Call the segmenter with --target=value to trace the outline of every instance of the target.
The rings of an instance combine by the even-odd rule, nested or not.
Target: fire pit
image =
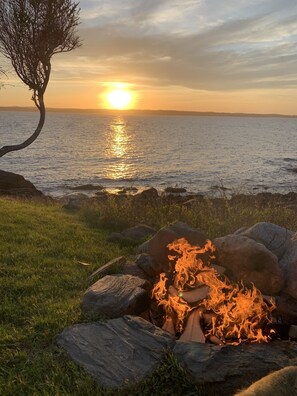
[[[272,371],[291,365],[297,365],[297,344],[291,340],[297,337],[296,326],[297,322],[294,282],[285,279],[281,268],[282,256],[288,261],[285,250],[279,242],[282,236],[288,237],[288,258],[292,257],[295,244],[290,233],[273,224],[269,229],[280,234],[272,236],[266,232],[268,222],[254,226],[258,239],[259,229],[266,229],[261,244],[251,238],[251,230],[244,230],[245,234],[223,237],[211,242],[199,231],[180,224],[161,230],[140,248],[146,252],[137,257],[134,263],[130,263],[122,257],[109,263],[89,277],[102,276],[85,293],[82,303],[82,311],[97,320],[105,316],[110,320],[78,324],[65,329],[58,338],[59,345],[63,346],[74,360],[81,365],[104,386],[116,388],[137,383],[155,370],[163,359],[164,351],[169,349],[177,359],[189,372],[195,383],[220,387],[220,395],[229,395],[236,390],[248,385]],[[106,275],[116,264],[121,273],[116,275]],[[237,272],[234,264],[239,258],[243,261]],[[266,296],[267,292],[277,296],[272,297]],[[268,250],[272,245],[276,252]],[[239,250],[242,244],[243,253]]]
[[[203,342],[208,341],[218,345],[236,345],[246,342],[254,343],[261,342],[269,342],[275,333],[273,329],[266,326],[272,322],[271,314],[275,307],[272,299],[268,300],[263,297],[261,293],[254,285],[246,286],[242,283],[231,282],[224,274],[225,268],[213,264],[215,257],[215,248],[209,239],[204,247],[192,246],[186,239],[181,238],[168,245],[169,250],[176,254],[168,257],[170,263],[168,273],[161,273],[159,280],[153,287],[152,295],[158,306],[162,308],[165,318],[161,327],[184,342]],[[157,324],[154,318],[152,321]]]

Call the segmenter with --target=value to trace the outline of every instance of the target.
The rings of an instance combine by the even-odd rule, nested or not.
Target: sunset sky
[[[53,59],[53,68],[50,82],[46,95],[46,103],[48,107],[102,108],[111,107],[106,100],[107,93],[119,86],[132,93],[131,107],[141,109],[163,109],[234,112],[297,114],[297,2],[293,0],[96,0],[81,0],[81,21],[79,32],[83,43],[82,47],[68,54],[57,55]],[[30,95],[27,89],[13,74],[9,72],[6,89],[0,90],[0,106],[31,106]]]

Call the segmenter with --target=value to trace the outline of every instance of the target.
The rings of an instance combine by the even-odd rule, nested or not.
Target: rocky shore
[[[62,204],[66,210],[77,210],[89,204],[98,203],[102,203],[110,199],[120,202],[125,200],[129,200],[138,203],[153,202],[163,204],[175,204],[190,208],[204,201],[209,201],[217,206],[221,206],[227,203],[232,206],[235,205],[254,205],[261,208],[265,208],[268,204],[293,209],[297,208],[297,192],[289,192],[285,194],[266,192],[261,192],[254,194],[233,194],[225,195],[224,189],[218,190],[218,193],[210,196],[200,193],[192,193],[181,187],[167,187],[160,191],[153,187],[148,188],[143,190],[139,190],[135,187],[122,188],[115,192],[109,192],[103,186],[92,184],[80,185],[68,188],[70,193],[60,197],[53,197],[44,194],[40,191],[29,181],[22,176],[11,172],[0,170],[0,196],[5,196],[29,199],[36,198],[43,200],[48,200]]]

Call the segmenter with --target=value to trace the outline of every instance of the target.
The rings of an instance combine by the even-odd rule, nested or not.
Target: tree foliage
[[[32,98],[36,106],[40,112],[40,118],[39,123],[34,133],[24,142],[18,145],[10,146],[5,146],[0,149],[0,156],[4,156],[7,152],[19,150],[26,147],[36,139],[40,132],[44,124],[45,116],[44,95],[49,81],[51,70],[51,60],[52,56],[59,53],[72,51],[80,45],[79,38],[76,32],[76,28],[79,22],[79,8],[78,4],[70,0],[0,0],[0,52],[9,59],[18,77],[33,91]]]

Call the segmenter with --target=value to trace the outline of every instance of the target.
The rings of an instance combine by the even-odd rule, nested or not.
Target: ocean
[[[162,190],[168,186],[185,187],[187,191],[212,195],[222,191],[233,193],[256,193],[265,191],[283,193],[297,191],[297,118],[275,117],[260,117],[157,115],[107,115],[79,112],[48,112],[45,126],[37,140],[26,149],[8,154],[0,159],[1,169],[21,174],[43,192],[55,196],[60,196],[73,193],[69,188],[85,184],[100,184],[112,192],[125,187],[134,187],[141,189],[152,186]],[[4,145],[22,142],[33,132],[38,120],[38,113],[26,111],[0,111],[0,145]]]

